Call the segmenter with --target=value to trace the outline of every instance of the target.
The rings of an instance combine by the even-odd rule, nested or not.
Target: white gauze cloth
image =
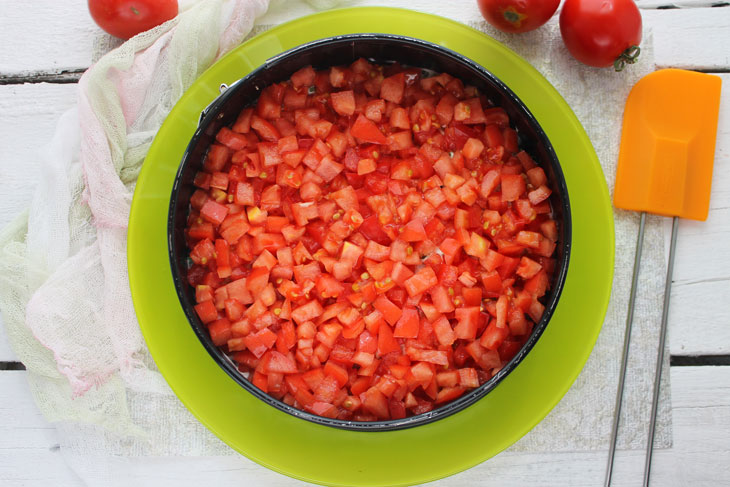
[[[126,268],[126,230],[134,184],[147,150],[160,124],[180,96],[207,67],[245,38],[255,22],[268,8],[268,0],[207,0],[185,2],[178,18],[132,39],[99,60],[81,79],[78,107],[65,114],[47,151],[39,184],[30,209],[0,233],[0,301],[6,330],[16,354],[27,367],[31,389],[43,415],[58,426],[63,454],[82,479],[114,486],[118,474],[130,466],[121,457],[188,455],[227,455],[233,452],[209,432],[181,405],[155,367],[140,332],[130,298]],[[611,301],[601,336],[582,374],[557,408],[510,451],[569,451],[607,448],[616,385],[637,223],[635,214],[616,212],[616,273]],[[620,74],[586,67],[572,60],[562,46],[556,17],[538,31],[517,36],[504,35],[482,22],[475,8],[470,18],[458,18],[500,40],[531,62],[565,97],[590,135],[612,190],[623,106],[630,87],[643,75],[653,70],[650,35],[645,35],[641,62]],[[619,447],[640,449],[644,443],[662,292],[663,240],[660,222],[650,217],[647,230],[633,344]],[[255,33],[279,22],[338,3],[332,0],[312,0],[311,4],[277,1]],[[668,447],[671,437],[667,377],[665,373],[656,446]],[[439,1],[429,0],[415,7],[401,0],[392,4],[440,14]],[[377,4],[361,0],[352,4]]]

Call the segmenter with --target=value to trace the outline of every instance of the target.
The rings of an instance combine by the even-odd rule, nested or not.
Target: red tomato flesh
[[[361,59],[352,64],[318,71],[308,66],[294,73],[291,80],[266,88],[254,107],[243,108],[232,127],[221,128],[196,178],[186,232],[192,264],[187,278],[195,288],[195,312],[208,329],[213,342],[229,355],[254,385],[274,397],[310,413],[343,420],[364,421],[395,419],[421,414],[457,398],[487,381],[518,352],[541,317],[555,266],[558,226],[551,215],[547,173],[519,148],[505,110],[484,103],[477,90],[446,74],[421,79],[419,71],[395,66],[381,68]]]

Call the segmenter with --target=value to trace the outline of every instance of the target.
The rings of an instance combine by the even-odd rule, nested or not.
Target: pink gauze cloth
[[[240,41],[251,29],[255,18],[266,11],[268,0],[238,0],[232,2],[208,1],[195,4],[178,18],[132,39],[100,60],[83,75],[79,83],[78,119],[81,132],[80,159],[84,183],[82,199],[88,206],[96,236],[90,245],[97,268],[92,270],[85,266],[63,267],[74,285],[64,289],[54,284],[45,293],[42,286],[32,297],[26,310],[27,324],[41,343],[52,350],[62,374],[67,377],[75,395],[84,394],[93,386],[103,383],[110,375],[118,372],[128,380],[137,381],[146,367],[139,352],[143,347],[143,341],[134,313],[126,270],[126,231],[133,191],[133,178],[141,166],[141,147],[147,148],[165,115],[192,81],[208,66]],[[66,309],[76,301],[86,301],[79,306],[90,315],[59,313],[60,300],[71,302]],[[87,287],[86,277],[99,286],[96,291],[85,295],[72,292],[78,287]],[[199,34],[204,30],[209,32],[201,38]]]

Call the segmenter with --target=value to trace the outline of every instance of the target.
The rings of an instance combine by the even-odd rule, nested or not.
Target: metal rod
[[[668,315],[671,293],[672,278],[678,229],[679,218],[675,216],[672,223],[672,230],[668,264],[665,284],[664,299],[662,314],[656,370],[654,382],[652,405],[645,462],[644,477],[643,487],[648,487],[649,483],[654,440],[659,397],[661,382],[660,380],[662,371],[664,353],[667,331]]]
[[[628,308],[621,366],[619,377],[619,381],[615,405],[607,468],[604,486],[609,487],[611,482],[614,461],[615,455],[622,400],[625,382],[628,359],[636,293],[643,245],[646,216],[646,212],[641,212],[638,235],[637,239]]]

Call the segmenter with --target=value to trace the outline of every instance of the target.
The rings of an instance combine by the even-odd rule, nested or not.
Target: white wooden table
[[[656,63],[661,67],[678,67],[720,74],[724,83],[718,135],[710,215],[706,223],[681,221],[670,316],[670,332],[673,448],[655,453],[653,486],[730,486],[730,270],[730,51],[730,5],[720,0],[639,0],[645,27],[653,29]],[[20,165],[21,155],[36,150],[51,138],[58,116],[74,104],[79,76],[91,64],[93,47],[108,41],[88,17],[85,0],[33,0],[0,0],[0,228],[29,204],[40,163]],[[0,485],[82,485],[60,455],[53,426],[43,419],[32,400],[23,369],[0,330]],[[504,453],[469,471],[436,483],[440,485],[542,485],[602,485],[606,452],[562,453],[544,452],[528,454]],[[185,459],[174,459],[128,479],[142,485],[213,485],[216,480],[226,485],[303,485],[249,462],[242,465],[238,458],[197,459],[193,469]],[[644,452],[619,452],[614,485],[640,485]],[[473,0],[446,1],[433,13],[464,21],[475,18],[476,6]],[[387,2],[355,1],[355,5]]]

